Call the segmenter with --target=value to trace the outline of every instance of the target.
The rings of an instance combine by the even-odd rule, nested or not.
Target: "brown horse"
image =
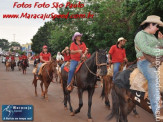
[[[14,71],[14,66],[15,68],[16,64],[15,60],[12,60],[11,63],[11,70]]]
[[[56,70],[57,62],[54,60],[52,60],[52,61],[46,64],[45,65],[42,70],[42,74],[40,75],[39,76],[39,80],[41,81],[40,85],[41,87],[42,95],[48,102],[48,98],[47,94],[48,88],[50,84],[51,81],[52,83],[53,75],[55,72],[56,74]],[[37,83],[36,74],[34,74],[33,85],[34,83],[35,89],[35,96],[37,96]],[[43,83],[45,87],[45,92],[43,89]]]
[[[6,61],[6,71],[9,71],[9,69],[11,66],[11,61],[10,63],[7,59]]]
[[[91,112],[92,98],[95,89],[95,85],[97,81],[97,75],[96,73],[98,68],[100,70],[99,73],[100,76],[106,75],[107,71],[107,63],[106,65],[107,59],[106,54],[106,50],[99,50],[95,52],[94,52],[90,58],[86,60],[82,66],[81,66],[79,70],[75,75],[75,83],[78,88],[78,90],[79,106],[73,113],[73,109],[71,105],[70,94],[70,92],[65,88],[67,88],[67,84],[68,74],[65,70],[61,70],[61,73],[63,85],[64,101],[64,107],[67,108],[67,102],[68,102],[70,107],[71,115],[75,115],[75,114],[79,113],[83,105],[83,101],[82,99],[83,93],[86,89],[88,92],[88,121],[90,121],[92,122]]]

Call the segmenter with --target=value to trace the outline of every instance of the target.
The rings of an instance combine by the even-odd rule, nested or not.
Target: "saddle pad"
[[[77,73],[80,68],[84,62],[85,61],[83,61],[79,63],[76,68],[75,73]],[[66,64],[65,63],[64,69],[67,73],[68,71],[69,73],[70,63]]]
[[[43,63],[40,68],[38,75],[42,75],[42,71],[44,67],[47,63]]]
[[[147,90],[147,85],[148,85],[147,81],[143,74],[142,74],[138,68],[134,69],[134,70],[130,75],[130,85],[131,85],[130,89],[139,91],[143,92],[147,92],[148,88]]]

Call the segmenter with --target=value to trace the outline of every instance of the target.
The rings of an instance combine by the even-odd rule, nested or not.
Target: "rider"
[[[71,83],[70,83],[72,79],[74,73],[77,65],[81,58],[85,58],[87,53],[86,47],[87,48],[84,42],[81,42],[81,40],[82,34],[81,34],[78,32],[76,32],[73,36],[72,38],[73,42],[71,43],[70,50],[71,56],[70,67],[68,75],[67,88],[67,90],[71,91],[72,89]]]
[[[112,62],[113,64],[113,83],[116,75],[116,73],[117,73],[119,72],[120,64],[125,61],[127,62],[128,61],[126,57],[126,52],[124,48],[123,47],[125,44],[127,40],[122,37],[120,38],[119,38],[117,43],[115,44],[117,45],[113,45],[110,49],[108,53],[108,57],[110,65]]]
[[[47,63],[51,61],[51,55],[48,51],[48,47],[45,45],[44,44],[42,52],[40,54],[40,63],[38,65],[36,75],[37,77],[36,78],[38,79],[38,75],[40,68],[43,63]]]
[[[21,58],[23,59],[21,60],[27,60],[27,66],[29,67],[28,61],[28,57],[27,57],[25,52],[24,52]]]
[[[17,64],[19,67],[21,60],[22,62],[22,56],[20,54],[18,58],[19,58],[19,60]]]
[[[64,57],[64,62],[61,67],[62,70],[63,68],[67,61],[68,62],[69,62],[71,58],[70,53],[69,47],[68,46],[66,47],[65,48],[61,53]]]
[[[60,54],[62,53],[58,52],[56,58],[57,61],[64,60],[64,57]]]
[[[6,64],[6,63],[9,59],[10,58],[8,54],[6,56],[5,66]]]
[[[11,55],[11,61],[13,61],[15,63],[15,56],[13,55]],[[16,64],[13,65],[17,66],[16,65]]]
[[[135,44],[136,56],[138,59],[137,65],[139,69],[147,80],[148,82],[148,92],[151,108],[156,118],[157,116],[157,112],[159,112],[159,107],[160,109],[159,103],[160,99],[159,88],[159,82],[156,68],[151,66],[151,63],[147,60],[145,58],[142,52],[143,52],[152,56],[163,56],[163,49],[159,49],[159,53],[156,47],[157,46],[163,46],[163,35],[160,31],[158,34],[158,39],[156,38],[154,34],[158,31],[160,26],[162,26],[163,28],[163,22],[161,21],[159,16],[151,15],[152,16],[148,16],[146,20],[141,23],[138,33],[136,35],[134,40]]]

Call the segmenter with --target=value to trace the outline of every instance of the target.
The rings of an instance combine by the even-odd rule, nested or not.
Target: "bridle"
[[[98,58],[98,52],[96,50],[96,65],[98,70],[101,66],[107,66],[107,63],[101,63],[100,65]],[[84,60],[84,63],[86,67],[90,73],[96,76],[98,76],[98,74],[93,72],[92,72]],[[104,55],[106,54],[101,54]]]

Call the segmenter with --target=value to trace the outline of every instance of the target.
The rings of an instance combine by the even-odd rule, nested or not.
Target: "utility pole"
[[[16,34],[13,34],[13,40],[15,43],[15,38]]]

